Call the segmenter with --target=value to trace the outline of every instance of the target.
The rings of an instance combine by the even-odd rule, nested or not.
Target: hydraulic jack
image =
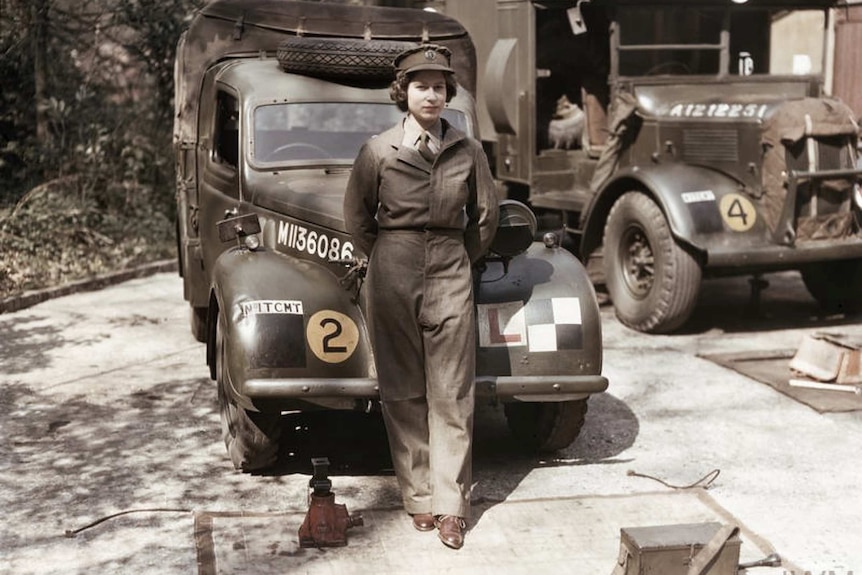
[[[351,527],[365,525],[361,514],[348,515],[346,506],[342,504],[336,504],[334,494],[331,490],[332,483],[328,477],[328,472],[330,463],[328,458],[312,458],[313,475],[309,482],[310,493],[309,500],[309,509],[303,522],[299,529],[299,537],[300,547],[334,547],[347,545],[347,538],[346,531]]]

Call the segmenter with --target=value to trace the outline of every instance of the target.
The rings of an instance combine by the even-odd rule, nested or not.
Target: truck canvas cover
[[[411,9],[281,0],[214,0],[198,11],[178,45],[175,73],[175,144],[196,142],[196,112],[199,87],[206,69],[216,62],[231,58],[258,57],[261,51],[274,58],[279,42],[290,37],[306,37],[401,41],[414,43],[431,42],[447,46],[453,53],[452,63],[460,84],[473,94],[476,86],[475,72],[476,54],[468,33],[457,21],[437,13]]]

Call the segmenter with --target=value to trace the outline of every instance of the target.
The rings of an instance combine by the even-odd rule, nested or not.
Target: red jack
[[[345,505],[335,503],[335,497],[331,490],[331,482],[328,477],[329,458],[312,458],[313,475],[309,483],[311,490],[309,505],[309,509],[303,522],[299,529],[299,537],[300,547],[334,547],[347,545],[347,539],[346,530],[352,527],[365,525],[361,514],[349,515]]]

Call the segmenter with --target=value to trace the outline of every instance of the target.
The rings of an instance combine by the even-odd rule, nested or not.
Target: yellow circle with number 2
[[[757,218],[757,213],[753,204],[748,198],[740,194],[735,193],[731,193],[722,197],[719,203],[719,208],[722,218],[727,226],[732,230],[738,232],[742,232],[747,231],[753,227]]]
[[[321,360],[328,363],[339,363],[348,359],[356,349],[359,339],[359,331],[355,322],[347,315],[331,310],[322,310],[312,315],[309,320],[306,331],[306,335],[309,346],[315,355]]]

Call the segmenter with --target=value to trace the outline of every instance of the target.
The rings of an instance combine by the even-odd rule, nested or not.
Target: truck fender
[[[477,295],[478,352],[477,375],[553,376],[562,374],[575,375],[600,375],[602,368],[602,339],[599,309],[593,285],[582,263],[568,251],[560,247],[547,247],[540,242],[534,242],[527,252],[512,259],[504,276],[501,263],[491,263],[483,274]],[[538,341],[540,332],[550,335],[551,341]],[[505,325],[516,326],[520,320],[522,329],[504,329]],[[571,341],[563,340],[573,336]],[[561,311],[564,307],[566,318]]]
[[[751,221],[746,220],[744,231],[762,232],[763,219],[750,212],[757,210],[757,204],[742,191],[740,183],[714,170],[680,163],[666,163],[652,166],[627,168],[622,170],[606,183],[596,195],[585,214],[582,224],[584,232],[580,252],[585,258],[602,244],[605,224],[609,212],[615,201],[627,191],[640,191],[651,197],[659,206],[667,219],[671,231],[675,238],[701,253],[706,253],[718,234],[722,234],[731,226],[736,227],[746,217],[754,217]],[[732,201],[742,202],[743,207],[738,203],[729,208],[724,205],[725,196]],[[747,226],[756,222],[761,225]]]
[[[225,368],[234,400],[242,407],[252,408],[251,401],[243,395],[244,382],[253,378],[300,378],[304,377],[335,378],[368,377],[374,371],[364,314],[352,298],[353,294],[339,284],[339,278],[326,267],[263,248],[252,251],[234,247],[220,255],[213,268],[212,300],[215,304],[211,324],[218,314],[225,348]],[[212,375],[215,373],[215,328],[209,335],[207,356]]]

